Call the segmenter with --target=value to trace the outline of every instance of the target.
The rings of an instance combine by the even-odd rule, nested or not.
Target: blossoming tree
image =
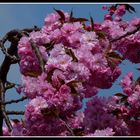
[[[0,68],[0,135],[9,136],[123,136],[140,135],[140,123],[139,119],[140,115],[140,78],[134,80],[132,72],[130,72],[119,82],[123,90],[123,93],[114,93],[114,95],[109,97],[99,97],[98,92],[102,89],[109,89],[120,75],[121,74],[121,70],[119,66],[123,61],[127,59],[133,63],[140,63],[140,19],[136,18],[131,21],[125,21],[122,17],[127,11],[131,12],[135,12],[135,9],[131,6],[127,4],[115,4],[110,7],[104,6],[103,10],[109,10],[102,23],[96,23],[91,16],[89,19],[74,17],[73,12],[67,13],[62,10],[54,9],[54,13],[49,14],[45,19],[43,28],[36,27],[29,29],[18,30],[16,29],[9,32],[0,40],[0,46],[2,51],[5,55],[5,58]],[[17,85],[8,81],[7,80],[7,74],[11,65],[16,63],[19,64],[21,73],[22,83],[21,85]],[[17,103],[26,99],[30,99],[28,104],[25,105],[25,111],[9,111],[4,107],[8,104]],[[5,101],[5,95],[6,91],[14,87],[19,94],[22,92],[25,96],[17,100]],[[9,120],[9,114],[24,114],[24,120]],[[92,98],[87,102],[85,110],[80,110],[83,106],[82,101],[86,98]],[[10,41],[10,47],[6,50],[5,45],[6,41]],[[6,126],[2,125],[5,120]],[[90,24],[86,24],[88,20]]]

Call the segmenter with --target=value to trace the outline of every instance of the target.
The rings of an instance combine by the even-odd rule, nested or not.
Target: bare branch
[[[24,111],[6,111],[6,114],[9,115],[24,115]]]
[[[1,137],[3,134],[3,128],[2,130],[3,124],[3,119],[2,106],[3,103],[1,97],[0,95],[0,135]],[[1,87],[0,89],[0,94],[1,96]]]
[[[1,63],[0,72],[0,79],[5,82],[6,82],[8,72],[12,63],[14,63],[10,60],[12,59],[7,56],[5,56],[5,58],[2,64]],[[17,45],[18,43],[13,44],[12,42],[10,46],[11,47],[9,47],[7,52],[9,52],[7,53],[11,55],[11,56],[15,55],[16,57],[17,51]]]
[[[5,90],[11,89],[11,88],[15,87],[15,85],[17,84],[13,83],[7,81],[5,84]]]
[[[1,104],[1,109],[3,117],[10,132],[11,130],[12,132],[12,126],[8,116],[7,115],[5,111],[5,105],[4,107],[3,102],[5,102],[5,95],[4,84],[1,80],[0,83],[0,92],[1,98],[0,96]]]
[[[15,100],[6,101],[4,104],[5,105],[9,104],[16,103],[26,100],[27,98],[28,97],[24,96],[22,98]]]
[[[33,28],[27,28],[23,29],[23,32],[28,32],[29,33],[33,31],[40,31],[42,29],[40,28],[35,25],[34,26]]]

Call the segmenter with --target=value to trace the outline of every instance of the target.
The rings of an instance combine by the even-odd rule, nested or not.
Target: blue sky
[[[91,14],[92,18],[93,17],[94,21],[101,22],[103,21],[103,16],[104,18],[105,11],[102,10],[102,6],[105,4],[0,4],[0,38],[8,32],[9,30],[17,28],[21,29],[29,27],[28,28],[32,27],[36,24],[39,28],[40,27],[44,24],[44,19],[47,15],[48,14],[54,11],[53,8],[60,9],[65,10],[63,11],[70,12],[73,8],[74,16],[78,17],[82,17],[89,18]],[[111,89],[103,90],[102,89],[99,93],[100,96],[108,96],[114,93],[118,92],[122,92],[121,88],[119,86],[119,82],[122,77],[129,71],[133,71],[134,72],[134,76],[135,78],[139,76],[140,72],[135,69],[138,67],[138,63],[137,65],[132,64],[128,61],[124,61],[120,66],[122,69],[122,75],[118,78],[114,84]],[[10,71],[8,75],[8,80],[17,83],[21,82],[20,78],[20,74],[18,65],[12,65]],[[132,4],[135,8],[137,12],[133,14],[127,13],[128,14],[124,16],[124,19],[129,21],[130,20],[135,17],[139,17],[140,15],[140,4]],[[29,101],[24,102],[7,106],[7,109],[12,110],[23,110],[25,106],[25,104]],[[13,90],[9,90],[6,94],[7,101],[8,100],[21,97],[17,94],[14,89]],[[0,51],[0,64],[2,63],[3,57],[3,55]],[[15,118],[15,116],[10,116],[11,118]],[[19,119],[22,116],[18,116]]]

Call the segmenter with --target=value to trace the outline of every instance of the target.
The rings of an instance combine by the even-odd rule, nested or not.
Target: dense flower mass
[[[103,97],[99,97],[95,96],[94,98],[87,103],[87,108],[86,108],[84,113],[85,115],[83,123],[84,123],[85,127],[85,132],[88,134],[95,133],[95,134],[101,130],[101,132],[108,128],[108,127],[113,131],[112,134],[113,135],[127,135],[129,134],[129,130],[126,123],[121,117],[122,116],[116,116],[120,114],[115,114],[115,112],[117,113],[121,113],[121,115],[123,115],[128,111],[125,106],[123,106],[117,103],[117,101],[115,97],[111,97],[107,98]],[[108,135],[107,133],[106,135]],[[116,112],[117,111],[119,112]]]
[[[140,135],[139,115],[140,107],[140,80],[133,80],[133,74],[130,72],[122,79],[120,84],[122,87],[124,93],[118,93],[109,98],[105,97],[98,97],[98,92],[101,89],[109,89],[120,75],[121,74],[121,70],[119,66],[124,59],[128,59],[133,63],[140,63],[140,43],[139,39],[140,33],[139,31],[134,32],[140,25],[140,19],[136,18],[130,22],[123,20],[122,17],[126,12],[128,5],[117,4],[117,5],[110,7],[104,6],[103,9],[108,11],[103,22],[101,23],[93,23],[92,17],[89,25],[86,25],[87,18],[75,18],[72,14],[65,13],[64,11],[55,9],[55,12],[50,14],[45,18],[44,25],[40,31],[33,31],[28,36],[24,35],[20,40],[18,44],[18,54],[20,58],[20,69],[22,76],[22,84],[20,87],[20,91],[30,99],[29,103],[25,107],[24,120],[17,122],[12,121],[13,129],[10,133],[6,127],[3,127],[4,135],[47,136],[85,136],[109,136]],[[84,111],[83,108],[83,99],[90,98],[87,102]],[[133,31],[134,33],[130,35],[130,31]],[[134,131],[135,128],[139,131]]]

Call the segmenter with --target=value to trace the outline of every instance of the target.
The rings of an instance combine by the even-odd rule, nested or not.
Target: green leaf
[[[139,71],[140,71],[140,68],[135,68]]]
[[[73,80],[67,83],[68,87],[69,86],[73,85],[71,86],[76,86],[78,82],[79,83],[81,81],[78,80]]]
[[[123,4],[126,6],[126,10],[131,13],[133,12],[131,11],[136,12],[134,7],[128,4]]]
[[[94,31],[94,22],[92,17],[90,16],[91,28],[92,31]]]
[[[47,75],[46,79],[50,84],[52,81],[52,76],[55,70],[57,69],[61,71],[63,71],[61,69],[57,68],[53,68],[53,69],[49,71]]]
[[[53,49],[55,43],[54,42],[54,41],[49,42],[51,43],[47,43],[43,45],[47,50],[49,50]]]
[[[74,128],[73,131],[76,137],[77,136],[83,136],[84,134],[84,128]]]
[[[77,62],[78,62],[78,60],[74,53],[71,49],[65,48],[64,47],[66,54],[67,54],[72,57],[72,61]]]
[[[116,93],[115,96],[123,97],[127,96],[122,93]]]
[[[118,53],[114,52],[108,52],[106,55],[106,57],[108,64],[111,68],[112,70],[116,68],[116,66],[117,66],[124,60],[123,57],[121,57]]]
[[[71,93],[73,96],[77,96],[78,94],[75,88],[77,85],[77,83],[81,82],[77,80],[73,80],[69,82],[67,84],[65,84],[71,88]]]
[[[45,108],[41,109],[41,112],[43,116],[58,116],[59,114],[59,110],[54,106],[50,107],[52,108]]]
[[[114,115],[118,116],[121,112],[121,110],[117,108],[112,111],[113,115]]]
[[[128,4],[116,4],[115,7],[116,9],[118,5],[125,5],[126,6],[126,10],[130,13],[131,13],[133,12],[131,11],[136,12],[134,7]]]
[[[70,20],[70,22],[81,22],[79,23],[84,22],[88,21],[88,19],[84,18],[77,18],[71,17]]]
[[[65,82],[61,77],[60,79],[59,74],[57,77],[59,81],[61,84],[57,84],[56,86],[56,84],[52,86],[58,91],[59,91],[60,88],[62,84],[63,86],[65,83]]]
[[[61,84],[61,85],[65,84],[65,83],[64,79],[62,79],[59,77],[58,76],[59,81]]]
[[[54,10],[58,13],[60,17],[60,21],[63,22],[65,22],[65,17],[64,13],[60,10],[58,10],[54,8]]]
[[[120,102],[126,104],[124,105],[129,105],[127,101],[128,96],[123,94],[124,93],[117,93],[114,95],[120,97]]]
[[[127,100],[128,96],[125,96],[121,98],[120,101],[126,104],[127,102]]]
[[[73,11],[71,9],[70,17],[70,21],[73,17]]]
[[[26,76],[34,77],[38,77],[41,73],[42,72],[38,73],[40,72],[31,71],[29,71],[23,74]]]
[[[106,35],[107,35],[106,32],[100,31],[96,31],[96,35],[97,34],[99,38],[105,39]]]
[[[140,85],[140,78],[139,76],[135,82],[136,85]]]
[[[107,48],[106,48],[104,52],[106,56],[112,49],[112,44],[110,42]]]
[[[15,124],[21,122],[17,119],[12,119],[12,120]]]

